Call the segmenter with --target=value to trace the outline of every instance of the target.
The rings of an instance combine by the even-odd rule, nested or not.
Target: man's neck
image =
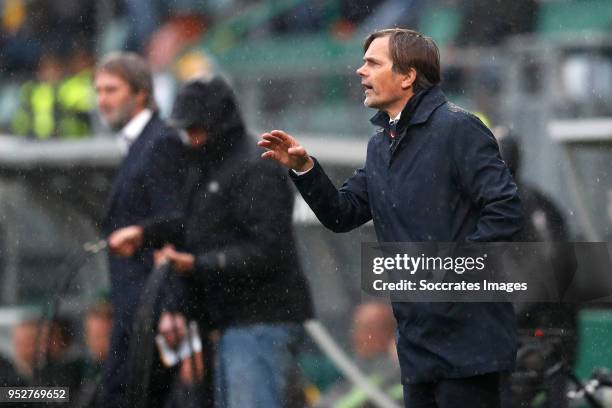
[[[135,107],[134,111],[132,113],[131,118],[130,120],[134,118],[146,108],[142,106],[137,106],[139,107]]]
[[[400,112],[402,112],[405,107],[408,103],[410,99],[414,96],[414,92],[410,92],[410,94],[396,102],[395,104],[387,109],[384,110],[388,115],[390,119],[397,117]]]

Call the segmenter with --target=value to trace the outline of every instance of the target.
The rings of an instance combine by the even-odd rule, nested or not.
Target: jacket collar
[[[440,87],[437,85],[417,93],[410,99],[402,111],[400,119],[398,123],[398,128],[404,128],[426,122],[434,111],[440,106],[448,101]],[[387,113],[380,111],[369,120],[373,125],[385,128],[389,128],[389,117]]]

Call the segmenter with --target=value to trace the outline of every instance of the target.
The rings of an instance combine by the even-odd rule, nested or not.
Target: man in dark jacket
[[[473,115],[448,102],[438,85],[440,81],[439,50],[433,41],[412,30],[390,29],[371,33],[364,45],[364,65],[357,70],[365,90],[364,105],[380,110],[371,120],[378,129],[368,144],[366,163],[338,191],[320,166],[292,136],[278,130],[263,134],[259,145],[269,150],[262,157],[273,159],[288,167],[295,184],[320,221],[331,230],[338,232],[349,231],[372,219],[379,242],[468,241],[508,241],[522,226],[522,213],[516,187],[506,166],[500,158],[497,144],[489,130]],[[396,303],[392,305],[398,325],[398,352],[406,407],[499,407],[502,373],[512,369],[515,361],[515,331],[512,305],[496,303]]]
[[[165,124],[158,116],[153,96],[152,75],[145,60],[135,54],[119,53],[110,55],[99,64],[95,76],[95,86],[99,110],[103,119],[111,129],[118,132],[121,146],[125,155],[114,181],[108,211],[102,227],[105,236],[116,230],[149,219],[164,219],[177,216],[182,207],[181,194],[185,172],[184,147],[177,132]],[[134,312],[144,284],[153,266],[152,250],[146,249],[134,253],[129,257],[122,257],[111,254],[109,258],[111,291],[111,297],[114,313],[110,350],[105,368],[100,405],[106,408],[126,406],[128,346]],[[153,397],[149,406],[153,406],[158,399]],[[152,392],[161,388],[153,385]]]
[[[231,408],[263,407],[268,408],[283,407],[289,384],[287,376],[293,364],[292,351],[303,321],[313,316],[307,281],[301,273],[292,230],[293,195],[290,184],[282,168],[274,163],[260,161],[259,154],[246,130],[231,88],[223,79],[217,77],[210,80],[197,80],[186,84],[179,92],[171,118],[172,123],[185,130],[192,144],[191,163],[184,200],[187,204],[186,218],[168,222],[147,222],[119,231],[110,238],[110,245],[118,252],[128,255],[137,247],[170,242],[177,246],[165,246],[159,253],[159,257],[170,261],[176,271],[191,280],[187,314],[196,315],[207,326],[222,329],[217,350],[219,366],[215,374],[218,393],[215,397],[220,406]]]

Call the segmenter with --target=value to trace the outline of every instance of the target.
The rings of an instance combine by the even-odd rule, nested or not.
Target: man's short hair
[[[415,92],[431,87],[440,83],[441,76],[440,69],[440,53],[438,47],[432,39],[423,35],[416,31],[408,29],[398,28],[392,28],[372,32],[363,43],[364,54],[368,49],[374,39],[382,37],[389,37],[389,51],[393,64],[393,71],[400,73],[407,73],[410,68],[414,68],[417,74],[413,87]]]
[[[144,58],[135,53],[129,52],[113,52],[104,57],[98,65],[96,69],[96,73],[103,72],[111,74],[119,77],[126,82],[134,93],[142,91],[146,94],[145,106],[156,111],[157,107],[154,98],[152,73],[148,64]]]

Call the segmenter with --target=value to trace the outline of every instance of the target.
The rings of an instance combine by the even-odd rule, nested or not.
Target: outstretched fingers
[[[267,140],[261,140],[257,142],[257,143],[258,146],[263,147],[269,149],[273,147],[273,143]]]
[[[265,133],[262,135],[262,139],[265,141],[269,142],[274,145],[278,145],[283,144],[285,140],[277,136],[270,133]]]
[[[261,157],[267,159],[279,160],[279,156],[278,155],[275,151],[271,150],[265,151],[267,152],[262,153]]]
[[[307,155],[306,150],[301,146],[297,142],[292,136],[281,130],[274,130],[262,134],[260,139],[257,144],[262,147],[268,150],[261,155],[262,158],[275,160],[288,167],[293,167],[298,165]]]
[[[282,142],[291,143],[291,139],[293,139],[287,133],[281,130],[274,130],[270,132],[271,135],[281,140]]]
[[[301,146],[295,146],[288,149],[288,153],[291,155],[300,156],[305,156],[306,154],[306,150]]]

